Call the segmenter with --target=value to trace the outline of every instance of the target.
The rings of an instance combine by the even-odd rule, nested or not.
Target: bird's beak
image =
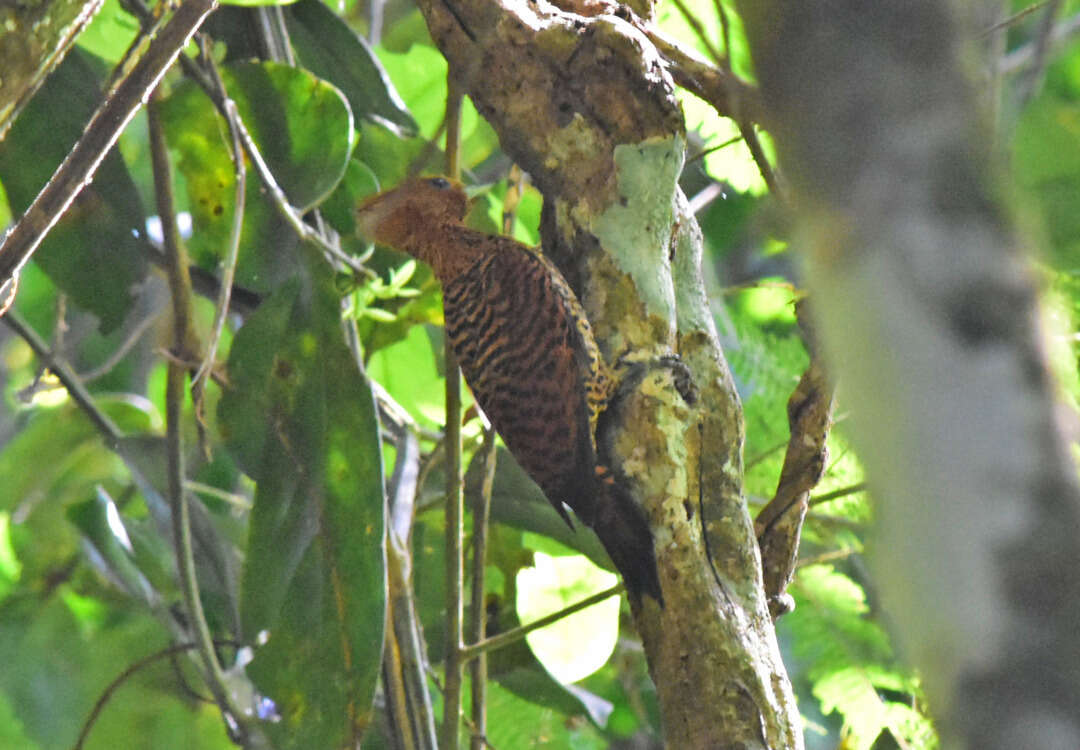
[[[385,207],[379,205],[378,200],[382,194],[377,194],[366,199],[359,204],[355,211],[356,230],[359,236],[368,241],[374,242],[377,229],[384,218]]]

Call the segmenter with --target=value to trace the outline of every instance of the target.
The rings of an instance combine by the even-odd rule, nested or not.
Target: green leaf
[[[321,211],[324,217],[341,235],[343,247],[353,244],[359,247],[356,231],[354,215],[356,206],[361,199],[378,191],[379,187],[378,180],[371,168],[358,159],[349,160],[344,177],[334,191],[321,206]]]
[[[295,0],[221,0],[221,5],[231,5],[241,7],[254,7],[277,6],[284,6],[297,1]]]
[[[355,116],[365,118],[387,126],[403,137],[415,135],[418,129],[415,121],[391,83],[389,77],[368,43],[320,0],[302,0],[288,8],[285,16],[292,44],[303,65],[317,75],[337,86],[347,98]]]
[[[24,750],[39,750],[40,746],[34,742],[25,734],[23,725],[10,702],[4,694],[0,692],[0,747],[7,748],[20,748]]]
[[[97,554],[96,563],[102,573],[130,595],[155,610],[162,604],[161,596],[139,568],[134,558],[134,549],[118,510],[109,495],[99,487],[94,498],[68,507],[67,514],[72,523],[77,527]]]
[[[1026,108],[1017,125],[1012,163],[1015,169],[1016,181],[1022,192],[1041,214],[1052,254],[1051,259],[1057,268],[1074,271],[1080,262],[1080,213],[1075,209],[1080,203],[1080,104],[1045,96]]]
[[[78,598],[65,583],[52,597],[27,595],[22,603],[6,606],[0,619],[0,702],[11,705],[28,743],[4,744],[7,737],[0,729],[0,747],[7,749],[71,748],[101,691],[129,665],[168,644],[168,634],[153,620],[109,601],[104,621],[90,622],[77,615]],[[137,671],[109,700],[89,736],[86,748],[197,748],[204,750],[230,747],[219,712],[206,703],[192,700],[178,685],[168,661]],[[6,712],[0,707],[0,722]]]
[[[99,434],[82,412],[70,403],[54,408],[37,410],[17,435],[6,443],[0,451],[0,475],[6,479],[0,485],[0,510],[9,510],[32,497],[45,498],[50,503],[62,505],[91,496],[97,483],[127,478],[121,460],[106,447]],[[152,417],[135,401],[101,398],[95,403],[124,430],[136,431],[146,429]],[[25,467],[35,467],[35,471],[27,471]]]
[[[333,191],[344,175],[352,148],[353,120],[347,102],[336,88],[306,71],[275,63],[243,62],[223,67],[222,76],[227,90],[268,165],[292,205],[303,212],[315,207]],[[185,179],[187,201],[194,225],[188,249],[199,264],[213,270],[227,245],[235,208],[235,174],[226,140],[226,126],[206,95],[189,81],[178,86],[160,108],[171,148],[178,153],[178,169]],[[259,292],[269,291],[293,271],[296,240],[263,193],[258,176],[249,165],[244,225],[236,280]]]
[[[381,349],[371,355],[368,368],[369,375],[387,389],[402,406],[428,426],[441,427],[445,420],[444,398],[445,394],[444,382],[438,368],[430,337],[422,326],[411,326],[407,331],[403,340]]]
[[[99,167],[92,183],[84,188],[75,202],[49,233],[34,256],[34,260],[64,292],[80,306],[96,315],[104,332],[115,330],[123,321],[133,302],[133,289],[144,277],[147,266],[135,235],[143,233],[144,214],[140,197],[119,154],[113,149]],[[100,101],[100,78],[86,55],[73,49],[26,107],[0,144],[0,176],[13,213],[20,214],[27,208],[78,139]]]
[[[403,54],[384,52],[379,55],[386,70],[416,121],[424,138],[433,139],[442,121],[445,111],[447,64],[445,59],[435,47],[424,44],[416,44]],[[463,116],[461,131],[464,139],[476,122]]]
[[[342,340],[339,303],[324,263],[311,256],[311,277],[290,280],[264,302],[236,335],[229,360],[230,388],[220,402],[219,417],[230,448],[257,483],[243,580],[242,613],[244,636],[249,640],[265,632],[269,643],[258,649],[248,672],[262,693],[274,701],[283,721],[267,728],[280,749],[343,746],[368,723],[381,659],[385,598],[383,487],[381,445],[371,389]]]
[[[134,17],[123,10],[119,0],[104,0],[101,8],[90,23],[79,35],[76,43],[82,49],[113,64],[119,62],[139,31],[139,23]]]
[[[488,687],[488,717],[487,737],[493,747],[504,748],[526,748],[554,750],[569,748],[576,750],[601,750],[610,744],[591,723],[569,721],[567,716],[544,705],[526,700],[495,684]]]
[[[171,506],[164,493],[167,486],[167,458],[165,438],[146,434],[122,438],[117,447],[117,453],[122,457],[135,484],[139,489],[154,525],[124,519],[132,540],[136,560],[143,574],[148,576],[159,590],[171,591],[173,587],[172,558],[172,540],[161,537],[161,533],[168,535],[171,521]],[[204,601],[221,605],[207,608],[207,617],[214,623],[221,622],[233,631],[239,626],[235,621],[237,594],[238,547],[228,540],[222,530],[228,521],[220,516],[214,517],[198,498],[193,496],[189,508],[197,572]]]
[[[797,608],[779,622],[781,635],[793,645],[796,658],[803,664],[824,713],[839,711],[844,718],[845,729],[853,748],[868,748],[884,728],[897,733],[905,731],[896,720],[891,707],[899,704],[881,696],[883,690],[918,696],[919,687],[910,670],[895,662],[887,636],[880,625],[867,617],[868,608],[863,590],[850,578],[825,565],[802,567],[790,589],[797,601]]]
[[[562,683],[577,682],[602,667],[614,650],[619,629],[620,597],[613,596],[527,635],[525,639],[542,664]],[[536,552],[534,567],[522,569],[517,575],[517,611],[523,622],[532,622],[615,585],[618,579],[614,573],[601,570],[582,555],[552,556]]]
[[[333,190],[344,174],[352,148],[353,115],[346,100],[337,88],[306,71],[271,62],[250,62],[230,66],[222,73],[227,90],[236,103],[241,116],[290,202],[303,213],[314,208]]]

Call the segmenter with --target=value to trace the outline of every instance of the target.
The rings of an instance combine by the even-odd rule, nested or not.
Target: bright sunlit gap
[[[569,683],[581,680],[601,668],[612,655],[617,640],[620,597],[613,596],[527,635],[526,640],[539,661],[560,682]],[[583,555],[553,556],[537,551],[534,556],[534,567],[522,569],[517,575],[517,613],[523,623],[532,622],[615,585],[618,576],[598,567]]]

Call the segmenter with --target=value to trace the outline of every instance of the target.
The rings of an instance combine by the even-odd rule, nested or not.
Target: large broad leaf
[[[132,288],[143,278],[146,264],[134,233],[142,230],[144,216],[140,198],[119,154],[113,149],[99,167],[92,183],[83,189],[77,200],[52,230],[33,257],[35,262],[49,275],[53,282],[81,307],[97,315],[105,333],[119,327],[132,303]],[[100,78],[83,53],[73,50],[29,103],[0,144],[0,178],[15,216],[22,213],[42,188],[84,130],[100,99]]]
[[[244,62],[222,68],[224,83],[269,167],[292,205],[304,212],[316,206],[332,192],[344,174],[352,147],[353,121],[349,105],[337,88],[303,70],[275,63]],[[161,108],[170,147],[179,154],[178,167],[185,179],[188,206],[192,215],[193,234],[187,246],[199,264],[213,269],[227,246],[235,208],[235,175],[224,123],[206,95],[190,82],[178,86]],[[239,282],[260,292],[275,288],[292,271],[296,240],[264,195],[256,173],[248,166],[246,205],[237,276]]]
[[[366,41],[350,28],[320,0],[302,0],[287,9],[285,16],[291,41],[303,65],[316,74],[338,86],[348,99],[355,117],[373,120],[389,126],[401,135],[414,136],[419,128],[395,89],[383,67]]]
[[[243,585],[242,610],[245,638],[267,633],[268,643],[258,650],[249,671],[260,691],[274,701],[283,721],[268,728],[279,748],[336,748],[347,744],[368,722],[381,659],[385,605],[385,575],[382,459],[372,391],[342,340],[339,305],[324,265],[312,261],[313,277],[291,280],[265,301],[236,336],[228,363],[231,387],[222,399],[219,414],[228,442],[243,467],[257,482]]]

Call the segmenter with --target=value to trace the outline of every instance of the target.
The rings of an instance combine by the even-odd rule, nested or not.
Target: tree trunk
[[[671,81],[651,43],[631,24],[597,6],[564,12],[552,6],[482,0],[421,0],[421,10],[458,83],[497,131],[503,147],[531,176],[545,197],[542,225],[545,252],[559,265],[580,296],[608,360],[650,360],[677,351],[689,367],[700,393],[696,407],[687,406],[667,369],[654,369],[616,411],[611,439],[617,470],[631,480],[653,526],[665,608],[648,597],[632,609],[660,700],[667,744],[674,748],[802,748],[800,722],[762,590],[759,553],[742,491],[742,413],[732,378],[717,342],[701,281],[701,234],[677,185],[685,154],[684,126]]]
[[[853,437],[879,504],[876,556],[883,600],[926,678],[931,705],[944,713],[947,745],[986,748],[1080,748],[1080,650],[1076,645],[1076,624],[1080,619],[1080,513],[1075,466],[1058,424],[1039,326],[1037,288],[1006,209],[997,202],[987,129],[956,54],[955,27],[946,4],[935,0],[835,0],[805,3],[741,0],[771,128],[801,212],[808,283],[828,358],[852,417]]]

